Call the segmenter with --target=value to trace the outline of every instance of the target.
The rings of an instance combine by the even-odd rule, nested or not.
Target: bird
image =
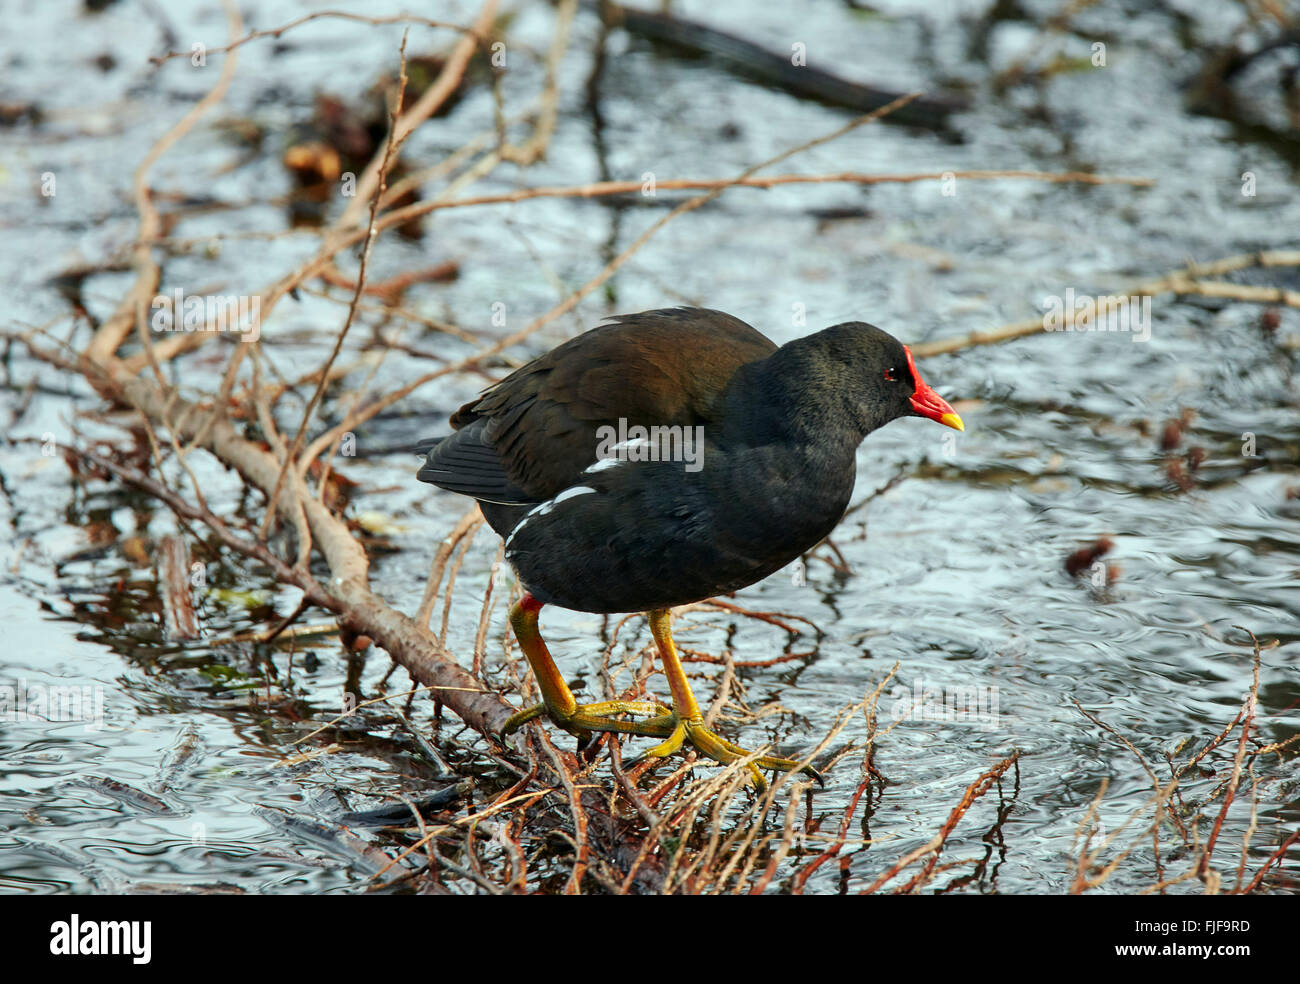
[[[961,431],[965,426],[953,408],[922,379],[909,348],[879,327],[851,320],[778,345],[747,323],[717,310],[681,307],[616,316],[550,350],[489,387],[450,416],[451,434],[414,446],[424,457],[418,480],[476,499],[487,522],[505,541],[504,552],[518,579],[522,596],[510,607],[509,622],[535,677],[543,701],[509,717],[502,737],[543,716],[587,744],[603,731],[662,739],[643,756],[662,759],[690,744],[707,758],[727,765],[752,754],[706,727],[671,633],[671,609],[747,587],[788,566],[829,535],[847,509],[856,479],[856,450],[866,436],[893,420],[916,415]],[[558,669],[540,632],[539,613],[546,604],[588,613],[646,613],[672,702],[613,700],[579,705]],[[765,786],[762,770],[791,771],[801,766],[795,760],[760,754],[747,763],[754,784]]]

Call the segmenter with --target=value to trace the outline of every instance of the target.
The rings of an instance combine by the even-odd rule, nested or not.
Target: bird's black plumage
[[[860,321],[840,324],[778,347],[745,323],[716,311],[682,308],[627,315],[575,338],[511,374],[452,416],[453,434],[430,447],[419,479],[478,499],[488,521],[506,540],[506,556],[537,601],[595,613],[667,609],[752,584],[787,565],[826,536],[844,514],[854,486],[856,447],[868,433],[894,419],[919,412],[913,398],[930,389],[917,379],[905,346],[883,331]],[[622,457],[601,458],[602,437],[638,428],[661,428],[657,440],[622,448]],[[689,460],[634,460],[679,438],[692,438]]]

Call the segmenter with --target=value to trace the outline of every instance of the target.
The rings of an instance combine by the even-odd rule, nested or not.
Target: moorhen
[[[585,742],[597,731],[664,738],[647,756],[667,757],[688,741],[709,758],[728,764],[750,753],[706,728],[670,635],[670,609],[753,584],[791,563],[826,537],[844,514],[855,484],[855,449],[870,432],[902,416],[922,416],[963,431],[959,415],[920,378],[909,349],[881,329],[858,321],[838,324],[779,347],[748,324],[716,310],[677,308],[623,316],[571,339],[507,376],[451,416],[452,435],[417,446],[427,457],[418,479],[477,499],[487,521],[505,540],[505,554],[520,579],[523,596],[510,610],[510,622],[538,683],[544,702],[513,715],[504,726],[505,735],[543,714]],[[640,700],[577,704],[540,636],[537,613],[547,604],[593,613],[646,612],[672,697],[672,707]],[[792,770],[798,762],[763,755],[749,768],[757,785],[764,785],[759,769]]]

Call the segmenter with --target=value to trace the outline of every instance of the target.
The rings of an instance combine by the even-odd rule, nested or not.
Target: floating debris
[[[1107,536],[1101,536],[1093,543],[1077,550],[1067,557],[1065,564],[1065,569],[1070,575],[1075,576],[1091,571],[1096,561],[1113,549],[1114,544],[1112,539]]]
[[[121,803],[140,813],[159,816],[184,816],[161,798],[132,786],[106,777],[92,776],[82,776],[69,781],[63,786],[79,786],[89,788]]]
[[[399,802],[369,810],[347,813],[342,818],[343,823],[361,827],[413,826],[415,822],[413,810],[425,819],[430,819],[436,814],[458,804],[471,794],[473,784],[471,780],[466,779],[422,799],[409,802]]]
[[[1187,409],[1183,409],[1178,417],[1167,421],[1162,431],[1160,445],[1162,451],[1173,451],[1180,447],[1186,430],[1190,427],[1195,415],[1194,411]]]
[[[307,817],[277,808],[258,806],[252,811],[264,820],[342,856],[374,874],[390,865],[390,859],[386,854],[358,836],[345,826]]]
[[[190,771],[205,749],[205,745],[193,723],[189,723],[182,730],[175,741],[165,753],[159,766],[157,776],[152,785],[160,792],[168,792],[173,788],[177,779],[184,773]]]

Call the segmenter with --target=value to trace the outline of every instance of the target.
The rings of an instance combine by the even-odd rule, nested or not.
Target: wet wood
[[[791,53],[772,51],[735,35],[700,23],[671,15],[602,2],[596,5],[607,26],[623,28],[629,33],[692,55],[709,57],[728,70],[797,96],[863,113],[875,110],[899,97],[901,93],[851,81],[809,64],[794,65]],[[945,131],[949,115],[965,108],[967,102],[957,94],[921,97],[885,118],[885,122]]]
[[[188,544],[184,538],[179,536],[165,536],[159,544],[158,571],[158,581],[163,607],[164,624],[168,640],[185,641],[199,638],[201,634],[199,623],[193,604],[191,588],[191,563]]]

